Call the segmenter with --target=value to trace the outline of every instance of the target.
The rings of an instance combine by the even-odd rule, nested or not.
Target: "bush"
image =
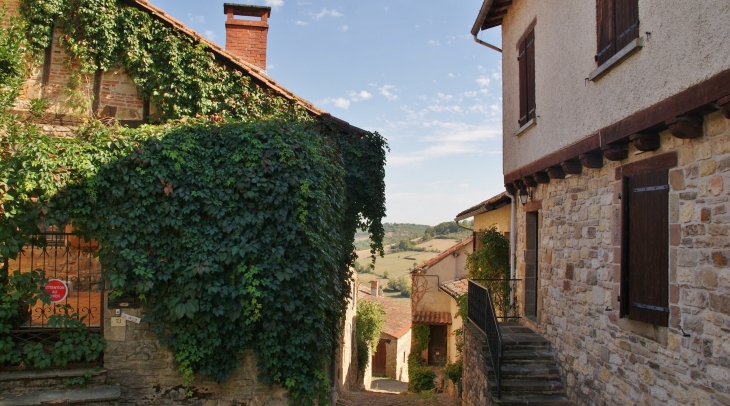
[[[357,261],[355,261],[353,266],[354,266],[356,272],[360,274],[367,274],[372,272],[370,265],[363,266]]]
[[[412,354],[409,357],[409,390],[418,393],[422,391],[427,391],[435,388],[434,380],[436,379],[436,375],[430,367],[421,365],[420,360],[420,355],[416,354]]]
[[[461,380],[463,369],[463,364],[461,358],[454,363],[450,363],[445,366],[444,373],[445,377],[455,383]]]
[[[410,277],[402,276],[394,280],[389,282],[388,286],[391,290],[400,291],[402,296],[407,297],[411,297],[412,289]]]
[[[358,370],[363,371],[369,362],[369,358],[368,349],[376,350],[382,328],[385,322],[386,313],[382,304],[373,302],[362,301],[358,301],[357,305],[356,320],[356,336],[358,352]]]

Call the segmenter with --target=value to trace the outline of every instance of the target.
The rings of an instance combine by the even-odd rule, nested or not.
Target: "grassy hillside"
[[[410,240],[422,237],[425,231],[431,227],[428,225],[397,223],[383,223],[385,234],[383,244],[386,246],[396,243],[401,240],[405,239]],[[367,232],[358,232],[355,236],[355,244],[356,250],[369,250],[370,242],[369,236]]]

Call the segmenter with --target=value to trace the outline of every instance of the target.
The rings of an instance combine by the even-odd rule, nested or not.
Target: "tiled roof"
[[[467,245],[472,243],[473,239],[473,235],[466,238],[452,246],[446,250],[442,252],[437,256],[423,262],[416,267],[416,269],[424,269],[429,267],[439,262],[450,255]]]
[[[468,279],[460,279],[462,280],[457,280],[446,282],[440,285],[439,288],[454,299],[457,299],[468,292]]]
[[[461,212],[455,217],[455,221],[460,221],[473,216],[479,214],[490,211],[502,206],[506,203],[510,203],[511,199],[507,196],[506,191],[500,194],[492,197],[472,207]]]
[[[270,89],[276,93],[303,106],[313,115],[329,119],[339,126],[348,129],[358,131],[364,131],[338,118],[331,116],[328,112],[301,98],[289,90],[279,84],[258,67],[246,61],[221,47],[185,25],[185,24],[166,13],[164,10],[153,5],[148,0],[126,0],[126,2],[143,10],[170,25],[177,30],[191,37],[197,42],[205,44],[210,50],[216,54],[216,61],[221,59],[234,65],[236,69],[240,70],[251,76],[252,80],[265,87]]]
[[[412,320],[414,324],[439,325],[451,325],[452,323],[451,314],[448,312],[441,312],[423,311],[418,312],[414,312]]]
[[[384,326],[382,332],[396,339],[398,339],[410,330],[411,326],[411,307],[409,302],[390,299],[382,297],[373,297],[370,293],[369,287],[361,286],[358,290],[358,299],[367,301],[376,302],[382,304],[386,312],[386,321]]]

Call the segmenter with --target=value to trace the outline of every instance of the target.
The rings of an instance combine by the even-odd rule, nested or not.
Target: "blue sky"
[[[303,98],[358,127],[379,132],[387,138],[391,148],[386,169],[387,222],[434,224],[453,219],[457,213],[503,191],[501,147],[501,54],[473,42],[470,31],[481,5],[481,0],[438,1],[434,0],[343,1],[329,0],[246,0],[246,4],[273,6],[268,37],[267,74]],[[215,42],[225,46],[223,0],[151,0],[154,4]],[[481,39],[500,45],[500,35],[498,29],[480,34]]]

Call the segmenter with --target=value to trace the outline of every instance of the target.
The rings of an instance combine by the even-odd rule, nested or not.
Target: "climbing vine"
[[[509,281],[510,275],[510,249],[509,240],[497,230],[494,225],[489,228],[481,231],[477,234],[482,248],[468,255],[466,267],[469,272],[469,277],[488,287],[491,293],[493,303],[500,316],[506,316],[513,308],[510,302],[511,286]]]
[[[359,301],[357,305],[356,320],[356,335],[358,354],[358,368],[361,372],[366,368],[370,361],[370,354],[369,350],[375,352],[380,339],[380,334],[385,323],[386,313],[382,304],[373,302],[363,301]]]
[[[155,109],[158,125],[132,129],[92,120],[79,128],[74,138],[62,139],[43,135],[37,126],[7,113],[13,102],[3,104],[0,147],[0,256],[13,259],[31,239],[41,221],[49,225],[73,224],[77,234],[100,242],[99,255],[112,296],[139,295],[145,303],[145,320],[172,351],[187,384],[200,372],[222,383],[240,363],[238,355],[254,349],[263,381],[281,383],[298,403],[310,404],[329,391],[322,368],[336,348],[340,321],[347,304],[354,255],[353,238],[357,228],[370,230],[373,254],[382,253],[383,219],[385,213],[384,172],[386,142],[379,134],[343,129],[332,122],[311,117],[301,106],[256,85],[248,76],[219,64],[205,46],[135,8],[113,0],[21,0],[23,47],[16,59],[38,54],[48,46],[54,29],[61,30],[60,41],[69,57],[68,67],[77,69],[67,88],[79,89],[78,76],[116,68],[124,69]],[[5,78],[2,85],[15,86],[28,76],[27,62],[17,64],[23,68]]]

